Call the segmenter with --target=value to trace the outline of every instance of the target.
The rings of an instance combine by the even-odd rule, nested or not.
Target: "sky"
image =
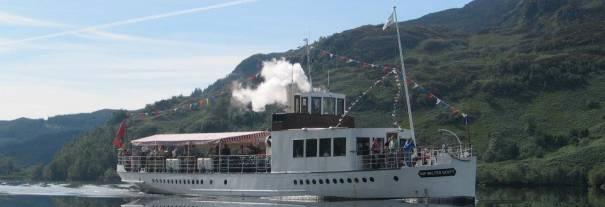
[[[303,45],[302,40],[308,37],[312,40],[346,30],[369,24],[382,24],[390,14],[393,6],[397,6],[398,17],[400,21],[418,18],[429,13],[463,6],[472,0],[381,0],[375,1],[329,0],[111,0],[0,0],[0,120],[10,120],[22,117],[35,118],[46,118],[53,115],[90,112],[105,108],[134,110],[142,108],[147,104],[176,95],[188,95],[196,88],[204,88],[231,72],[240,61],[253,54],[285,51]]]

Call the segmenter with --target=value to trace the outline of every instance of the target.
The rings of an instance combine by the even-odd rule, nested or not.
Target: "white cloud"
[[[13,26],[39,27],[66,27],[66,25],[61,24],[49,21],[42,20],[25,17],[12,14],[4,12],[0,12],[0,26],[4,25]]]

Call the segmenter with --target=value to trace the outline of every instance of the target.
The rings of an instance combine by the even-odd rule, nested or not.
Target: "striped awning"
[[[147,137],[142,138],[131,141],[132,145],[158,145],[162,144],[181,145],[186,145],[190,144],[197,145],[209,144],[224,143],[254,143],[263,142],[266,137],[270,135],[270,132],[266,131],[253,131],[249,132],[233,132],[211,133],[202,133],[180,134],[158,134]]]

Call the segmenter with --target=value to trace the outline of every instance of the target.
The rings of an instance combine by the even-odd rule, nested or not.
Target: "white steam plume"
[[[264,111],[266,105],[275,103],[286,104],[287,102],[287,93],[289,89],[289,84],[291,84],[293,79],[295,84],[300,91],[306,92],[310,90],[311,86],[308,79],[299,63],[292,64],[283,58],[263,62],[263,67],[260,74],[264,80],[256,89],[246,88],[242,88],[240,84],[236,86],[232,93],[233,98],[236,100],[246,104],[251,103],[253,111]]]

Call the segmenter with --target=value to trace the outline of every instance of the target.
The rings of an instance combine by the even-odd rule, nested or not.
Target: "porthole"
[[[362,180],[362,182],[366,183],[367,182],[367,178],[363,177]]]
[[[325,179],[325,183],[328,184],[330,184],[330,179]]]
[[[227,185],[228,181],[225,179],[224,181],[224,185]]]
[[[199,183],[204,184],[204,181],[202,180],[199,181],[201,182]]]
[[[372,177],[369,178],[370,182],[375,182],[374,178]]]
[[[355,183],[359,183],[359,179],[358,178],[354,178],[354,181]]]
[[[304,184],[302,179],[300,179],[299,182],[300,185],[303,185]]]
[[[316,180],[314,178],[312,181],[312,184],[316,184]]]
[[[195,180],[195,184],[199,185],[199,183],[200,185],[199,180]]]
[[[352,179],[351,178],[347,178],[347,183],[352,183]]]
[[[323,184],[323,180],[321,179],[318,180],[319,184]]]
[[[305,180],[305,182],[308,186],[310,183],[310,182],[307,178],[307,180]]]
[[[293,183],[295,185],[299,184],[298,183],[297,180],[294,180]]]
[[[333,178],[332,181],[332,183],[337,184],[337,182],[338,184],[337,179]]]
[[[187,180],[187,184],[191,184],[190,180]]]
[[[213,180],[210,180],[209,184],[212,185],[213,184]]]
[[[396,182],[400,180],[399,179],[398,176],[394,176],[393,178],[395,182],[396,180]]]
[[[343,178],[339,178],[341,179],[339,180],[342,185],[344,183],[344,179]]]

